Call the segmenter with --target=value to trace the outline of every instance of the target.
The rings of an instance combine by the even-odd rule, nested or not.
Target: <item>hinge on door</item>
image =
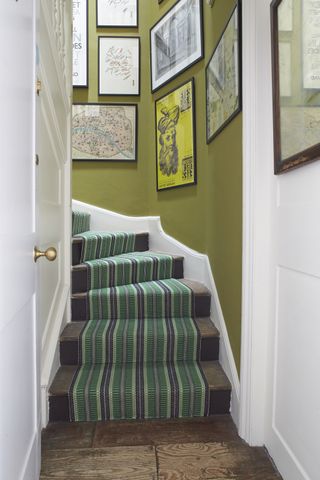
[[[42,89],[42,85],[41,80],[37,79],[36,84],[36,92],[39,97],[39,95]]]
[[[39,163],[39,156],[37,153],[35,156],[35,163],[38,167]]]

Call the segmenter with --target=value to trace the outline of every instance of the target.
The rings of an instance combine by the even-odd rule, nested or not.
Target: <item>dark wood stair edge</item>
[[[184,279],[179,280],[186,284],[193,290],[195,299],[195,317],[206,317],[210,316],[211,299],[211,295],[209,291],[205,286],[200,283]],[[72,321],[87,321],[89,317],[88,297],[86,293],[81,293],[79,294],[75,294],[71,296],[71,306],[72,316],[71,314]]]
[[[148,232],[143,232],[139,233],[136,233],[134,249],[136,252],[147,251],[149,248],[149,236]],[[83,242],[82,238],[74,237],[72,239],[72,266],[80,264],[81,251]]]
[[[202,367],[208,383],[210,392],[209,407],[209,415],[226,414],[230,412],[231,386],[229,381],[218,363],[219,362],[201,362]],[[70,421],[69,412],[69,403],[68,390],[77,367],[61,367],[56,376],[49,391],[49,422],[63,421],[68,422]],[[63,375],[63,370],[67,368],[67,380],[63,381],[58,377]],[[217,379],[216,385],[212,380],[216,377]],[[56,387],[58,391],[54,391]]]
[[[83,293],[87,292],[90,288],[88,284],[88,271],[89,267],[85,264],[79,264],[73,266],[71,274],[72,274],[72,294],[79,293]],[[172,255],[173,259],[173,274],[171,278],[182,279],[184,274],[183,271],[183,264],[184,258],[180,256],[176,256]]]
[[[66,327],[62,333],[60,339],[60,361],[61,365],[79,365],[79,339],[82,331],[85,326],[86,322],[72,322],[66,326]],[[203,361],[218,360],[219,356],[219,333],[209,318],[205,318],[203,319],[195,319],[199,329],[201,337],[201,341],[200,360]]]

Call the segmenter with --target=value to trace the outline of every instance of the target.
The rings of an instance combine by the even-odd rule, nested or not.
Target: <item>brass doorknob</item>
[[[47,257],[45,258],[49,261],[53,261],[55,260],[57,256],[57,252],[55,248],[53,247],[49,247],[47,250],[43,251],[39,250],[38,247],[35,247],[34,250],[34,259],[35,263],[40,257]]]

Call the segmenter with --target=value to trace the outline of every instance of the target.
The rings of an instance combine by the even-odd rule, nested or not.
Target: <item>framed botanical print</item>
[[[137,104],[121,104],[91,103],[87,104],[79,103],[73,105],[72,124],[72,156],[73,160],[82,161],[137,161],[138,115]]]
[[[155,102],[156,140],[156,159],[157,191],[177,187],[192,185],[196,183],[196,142],[195,127],[194,104],[194,80],[191,79]]]
[[[272,49],[274,131],[274,173],[278,174],[286,172],[320,158],[320,63],[319,59],[320,29],[320,4],[311,0],[274,0],[271,5]]]
[[[112,28],[121,27],[138,27],[138,0],[96,0],[97,22],[97,27],[114,27]]]
[[[80,0],[73,3],[73,75],[73,87],[88,87],[88,0]]]
[[[208,63],[206,70],[206,131],[207,143],[211,142],[241,110],[242,97],[241,92],[241,9],[240,1],[238,2],[232,13]]]
[[[179,74],[203,58],[204,53],[203,48],[203,21],[202,0],[180,0],[150,29],[151,69],[151,88],[153,93],[167,83]]]
[[[135,96],[140,95],[140,37],[125,37],[99,36],[98,58],[99,64],[99,95],[120,95]]]

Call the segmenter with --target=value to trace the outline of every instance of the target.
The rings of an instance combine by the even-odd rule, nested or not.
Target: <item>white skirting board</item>
[[[145,232],[149,232],[149,246],[151,250],[164,252],[183,256],[185,260],[184,263],[184,274],[186,278],[192,279],[202,283],[211,291],[211,316],[215,325],[220,333],[220,352],[219,361],[230,381],[232,386],[231,414],[237,427],[239,423],[239,406],[240,388],[239,379],[220,303],[209,260],[207,255],[201,254],[191,249],[167,234],[164,231],[161,225],[160,217],[156,216],[136,217],[132,217],[120,214],[94,206],[75,200],[73,200],[73,209],[83,211],[91,214],[91,230],[102,231],[125,231],[137,233]]]

